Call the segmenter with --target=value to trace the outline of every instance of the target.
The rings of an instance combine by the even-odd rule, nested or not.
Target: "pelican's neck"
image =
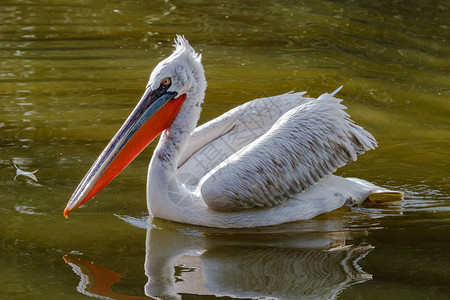
[[[194,130],[200,117],[201,109],[205,93],[206,85],[206,81],[196,82],[186,93],[186,99],[173,122],[161,135],[159,142],[155,150],[152,160],[158,160],[161,167],[167,171],[171,172],[176,171],[179,159],[188,142],[190,135]]]
[[[191,64],[191,72],[186,76],[187,80],[185,85],[187,88],[180,92],[179,96],[186,93],[186,97],[177,115],[170,126],[162,133],[158,144],[154,152],[149,166],[147,182],[147,205],[150,212],[155,216],[164,216],[169,217],[166,213],[170,214],[171,210],[166,207],[170,204],[168,191],[170,183],[178,184],[176,180],[171,181],[177,174],[178,163],[184,150],[187,146],[190,135],[194,130],[199,119],[201,110],[201,105],[205,96],[206,82],[204,71],[198,58],[195,62]]]

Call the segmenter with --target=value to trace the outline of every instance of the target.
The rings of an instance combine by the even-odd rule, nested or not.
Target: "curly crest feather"
[[[192,55],[196,60],[201,61],[201,54],[197,53],[191,46],[184,36],[180,35],[177,35],[176,39],[174,39],[174,45],[175,49],[174,53],[180,53],[186,52]]]

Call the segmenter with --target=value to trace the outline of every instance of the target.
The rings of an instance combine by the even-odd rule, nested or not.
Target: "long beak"
[[[120,129],[102,152],[78,186],[68,203],[64,211],[64,215],[67,219],[69,213],[92,198],[110,182],[141,152],[164,130],[168,128],[176,116],[187,95],[184,94],[175,99],[176,92],[164,92],[157,90],[154,91],[147,89],[135,108]]]

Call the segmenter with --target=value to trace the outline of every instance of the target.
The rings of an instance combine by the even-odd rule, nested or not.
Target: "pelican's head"
[[[196,53],[184,37],[178,36],[175,42],[175,50],[170,56],[159,63],[152,72],[144,94],[126,121],[97,159],[74,192],[64,211],[65,216],[92,198],[110,182],[157,136],[171,125],[183,105],[189,105],[193,101],[202,101],[206,87],[206,82],[200,55]]]
[[[196,96],[194,95],[189,95],[190,92],[195,92],[198,90],[204,90],[206,87],[206,82],[203,68],[201,64],[201,55],[195,52],[186,39],[181,36],[177,36],[175,43],[175,51],[168,57],[162,61],[156,66],[151,74],[147,85],[147,89],[156,90],[162,85],[169,83],[167,91],[170,92],[175,92],[179,95],[186,94],[189,96]]]

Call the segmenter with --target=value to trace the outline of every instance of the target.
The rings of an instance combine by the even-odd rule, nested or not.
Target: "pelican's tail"
[[[403,193],[398,191],[381,191],[379,192],[375,192],[368,197],[366,201],[372,202],[375,203],[394,202],[403,200]]]
[[[359,186],[364,190],[366,190],[366,194],[363,198],[357,199],[360,200],[350,204],[363,205],[370,203],[377,203],[394,202],[403,200],[403,193],[399,191],[390,190],[382,187],[377,186],[371,183],[361,179],[355,178],[345,178],[348,180]]]

